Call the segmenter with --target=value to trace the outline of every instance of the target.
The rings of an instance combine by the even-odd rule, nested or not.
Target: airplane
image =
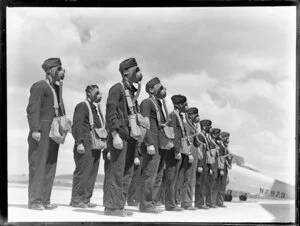
[[[232,164],[232,168],[229,170],[228,174],[226,191],[224,201],[231,201],[233,196],[239,196],[240,201],[246,201],[249,195],[250,197],[257,198],[286,199],[295,199],[295,186],[288,184],[284,182],[263,174],[255,167],[245,163],[243,158],[237,155],[233,154]]]

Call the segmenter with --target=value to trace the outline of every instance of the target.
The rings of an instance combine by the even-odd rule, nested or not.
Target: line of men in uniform
[[[108,134],[105,140],[107,147],[102,149],[104,164],[105,176],[103,186],[103,202],[105,214],[115,216],[132,216],[133,212],[125,209],[125,205],[139,205],[139,212],[154,213],[161,213],[162,209],[158,208],[160,203],[165,203],[165,211],[178,211],[226,207],[223,203],[226,189],[226,181],[230,164],[230,155],[228,151],[229,133],[216,128],[212,128],[212,122],[206,119],[200,121],[197,107],[188,107],[187,98],[180,94],[171,97],[174,109],[169,115],[165,102],[166,90],[158,77],[153,78],[146,83],[145,88],[150,97],[145,99],[139,105],[137,98],[141,88],[142,72],[134,58],[130,58],[120,62],[119,69],[122,80],[111,87],[107,97],[105,120],[97,106],[101,100],[101,94],[97,85],[89,85],[86,89],[86,100],[76,105],[73,116],[72,133],[75,141],[73,151],[75,166],[70,206],[81,208],[92,208],[98,206],[90,202],[94,188],[100,160],[101,150],[94,149],[94,138],[90,132],[104,127]],[[55,175],[58,152],[60,144],[50,137],[52,131],[55,118],[65,116],[64,107],[62,97],[62,81],[66,75],[59,58],[49,58],[41,65],[46,74],[46,79],[34,83],[31,88],[29,102],[27,108],[27,115],[30,129],[28,138],[29,150],[28,160],[29,164],[28,208],[36,210],[54,209],[58,206],[50,202],[51,192]],[[133,85],[138,83],[138,89]],[[54,105],[59,102],[58,107]]]

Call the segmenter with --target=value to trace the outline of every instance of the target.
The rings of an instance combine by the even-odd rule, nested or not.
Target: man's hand
[[[138,157],[135,157],[134,162],[135,165],[140,165],[140,161]]]
[[[108,152],[107,155],[107,159],[110,160],[110,152]]]
[[[78,145],[77,148],[77,152],[80,154],[84,154],[85,153],[85,149],[82,143]]]
[[[224,176],[224,171],[222,170],[220,170],[220,175],[223,176]]]
[[[151,145],[147,147],[147,154],[152,155],[156,154],[155,153],[155,149],[154,145]]]
[[[40,132],[36,132],[36,131],[32,133],[32,138],[38,142],[40,141],[41,136]]]
[[[113,146],[115,149],[122,150],[123,148],[123,142],[118,133],[117,132],[113,132],[112,134],[113,138]]]
[[[197,170],[200,174],[201,173],[203,172],[203,168],[202,167],[198,167]]]
[[[175,156],[175,160],[176,159],[180,160],[181,158],[181,153],[179,153]]]
[[[188,155],[188,157],[189,161],[187,162],[192,163],[193,163],[194,158],[193,155],[189,154],[191,155]]]
[[[166,147],[167,150],[169,150],[174,147],[174,144],[172,140],[170,143],[169,141]]]

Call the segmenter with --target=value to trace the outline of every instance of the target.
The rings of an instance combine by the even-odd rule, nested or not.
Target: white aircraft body
[[[226,189],[225,201],[231,201],[232,197],[238,195],[241,201],[246,201],[248,195],[253,196],[264,198],[285,199],[295,199],[295,186],[286,183],[278,180],[266,175],[262,174],[259,170],[252,166],[244,163],[243,159],[234,155],[234,158],[240,158],[233,161],[232,168],[228,173],[229,179]]]

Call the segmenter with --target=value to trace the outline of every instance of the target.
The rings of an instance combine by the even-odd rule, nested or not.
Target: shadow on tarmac
[[[85,209],[76,209],[72,211],[76,212],[89,213],[93,214],[104,215],[105,215],[104,211],[97,210]]]
[[[276,217],[274,221],[275,222],[293,222],[289,220],[295,218],[295,206],[292,204],[275,204],[277,205],[271,204],[260,204],[262,207],[274,216]]]
[[[8,207],[15,207],[19,208],[28,209],[28,205],[24,204],[8,204]]]

